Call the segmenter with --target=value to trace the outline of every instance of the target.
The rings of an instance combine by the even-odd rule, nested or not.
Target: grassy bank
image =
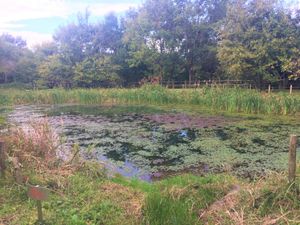
[[[30,184],[38,184],[48,188],[50,193],[49,199],[43,202],[43,211],[46,224],[82,225],[89,224],[98,224],[113,225],[117,224],[146,225],[186,225],[209,224],[300,224],[300,199],[297,190],[288,185],[284,174],[274,174],[264,180],[247,183],[227,175],[208,175],[204,177],[189,175],[177,176],[153,183],[147,183],[137,180],[128,180],[122,177],[107,178],[104,171],[89,163],[83,163],[75,168],[66,167],[44,172],[22,170],[30,180]],[[36,207],[35,202],[27,197],[27,189],[26,184],[17,184],[11,175],[7,175],[6,179],[0,178],[0,224],[34,224],[36,220]],[[235,187],[241,188],[236,193],[230,192]],[[300,184],[298,180],[295,187],[300,188]]]
[[[31,104],[93,104],[116,103],[161,104],[179,104],[198,106],[200,108],[218,111],[245,113],[252,114],[285,115],[291,115],[300,112],[300,95],[296,93],[292,95],[285,93],[273,93],[269,94],[260,92],[255,90],[242,89],[238,88],[214,88],[192,89],[177,89],[179,90],[168,89],[158,86],[145,86],[138,89],[82,89],[66,90],[62,89],[42,90],[28,90],[2,89],[0,93],[0,105]]]
[[[187,175],[168,179],[164,181],[151,184],[138,181],[130,181],[120,178],[108,179],[105,175],[101,175],[87,166],[80,166],[67,177],[50,174],[51,178],[46,178],[40,175],[29,173],[30,179],[39,184],[48,187],[50,191],[50,195],[49,200],[43,203],[44,213],[45,220],[50,224],[131,224],[149,224],[153,225],[172,224],[185,225],[199,224],[199,212],[226,194],[230,187],[229,184],[232,179],[226,176],[209,176],[204,178]],[[0,224],[33,224],[36,220],[36,211],[35,202],[29,199],[26,193],[27,189],[25,185],[17,185],[12,179],[0,180],[0,197],[2,206],[0,210]]]

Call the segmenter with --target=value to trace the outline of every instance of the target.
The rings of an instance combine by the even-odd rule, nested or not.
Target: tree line
[[[198,80],[227,79],[252,80],[258,87],[264,82],[269,82],[300,78],[300,10],[289,8],[280,1],[272,0],[146,0],[138,9],[129,9],[124,16],[120,17],[111,12],[101,21],[91,23],[89,11],[79,14],[77,21],[58,28],[53,35],[53,41],[29,48],[22,38],[3,33],[0,37],[0,83],[20,83],[35,87],[67,87],[102,87],[125,86],[138,82],[148,77],[157,77],[162,80],[169,81],[183,81],[194,82]]]

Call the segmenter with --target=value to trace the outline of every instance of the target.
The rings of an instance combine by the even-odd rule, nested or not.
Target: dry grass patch
[[[125,210],[126,214],[128,214],[130,217],[133,216],[140,219],[142,218],[142,209],[145,196],[142,192],[138,191],[128,187],[123,186],[119,184],[113,183],[109,181],[106,181],[100,188],[102,192],[103,190],[104,197],[109,199],[113,199],[114,202],[118,203],[119,206]]]

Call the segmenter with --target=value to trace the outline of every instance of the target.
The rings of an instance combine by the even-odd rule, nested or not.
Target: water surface
[[[137,177],[148,181],[168,175],[187,171],[199,174],[215,172],[229,171],[241,176],[250,178],[263,175],[272,170],[281,171],[286,168],[288,145],[288,138],[290,133],[300,133],[299,125],[270,122],[266,123],[255,118],[243,119],[235,119],[218,116],[205,116],[197,114],[193,115],[172,110],[164,110],[156,107],[142,106],[22,106],[16,107],[10,115],[10,121],[19,124],[25,124],[40,118],[46,118],[54,129],[66,140],[65,146],[71,148],[76,142],[80,147],[82,156],[87,159],[93,159],[105,164],[109,171],[131,177]]]

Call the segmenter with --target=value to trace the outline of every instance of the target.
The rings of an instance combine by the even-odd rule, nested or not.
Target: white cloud
[[[36,45],[45,42],[52,41],[52,34],[48,34],[35,32],[25,31],[14,31],[4,30],[0,30],[0,33],[8,33],[14,36],[20,36],[25,40],[26,40],[28,47],[31,48]]]
[[[0,0],[0,6],[1,4],[0,13],[0,25],[4,23],[29,19],[34,19],[56,17],[60,17],[65,18],[80,11],[84,11],[87,7],[91,11],[93,16],[102,16],[111,11],[120,12],[127,10],[128,8],[137,6],[137,3],[100,3],[102,2],[94,3],[74,2],[70,1],[60,0]]]
[[[25,26],[24,24],[16,23],[18,24],[14,23],[7,22],[9,23],[3,23],[1,24],[0,22],[0,32],[1,30],[14,29],[14,30],[20,28],[24,28]]]
[[[102,16],[112,11],[119,13],[128,9],[131,7],[135,7],[138,5],[135,3],[104,3],[100,1],[96,3],[89,3],[67,0],[0,0],[0,33],[8,33],[15,35],[22,36],[27,42],[29,46],[33,46],[35,44],[51,40],[51,34],[44,34],[38,32],[24,31],[25,25],[22,24],[22,20],[35,19],[40,19],[47,18],[58,17],[66,19],[70,16],[78,13],[79,12],[84,12],[87,7],[91,12],[92,16]],[[22,32],[17,30],[22,28]]]
[[[31,49],[34,45],[39,44],[40,44],[44,42],[52,41],[52,34],[47,34],[35,32],[23,31],[21,32],[16,32],[16,35],[20,35],[21,36],[27,41],[27,44]]]
[[[0,0],[0,6],[1,4],[0,13],[1,17],[0,19],[0,23],[5,23],[15,21],[30,19],[35,19],[51,17],[65,17],[69,14],[69,10],[66,5],[63,1],[53,0],[25,0],[27,1],[19,0]]]

